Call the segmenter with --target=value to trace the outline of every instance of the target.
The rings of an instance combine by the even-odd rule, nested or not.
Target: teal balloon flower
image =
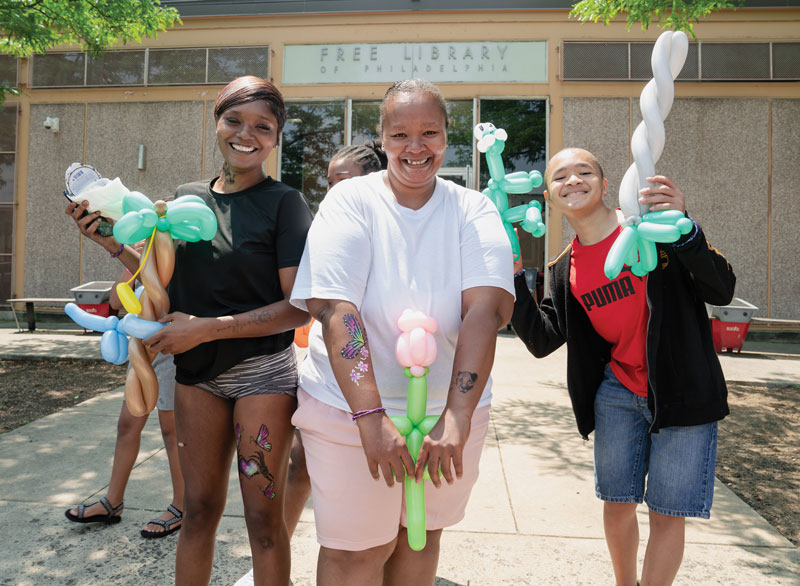
[[[608,279],[613,280],[618,276],[624,264],[630,266],[633,274],[637,276],[643,276],[656,268],[658,260],[656,243],[671,243],[677,241],[681,236],[691,232],[694,225],[691,219],[687,218],[684,213],[677,210],[666,210],[643,214],[641,223],[626,225],[609,250],[604,266],[604,273]]]

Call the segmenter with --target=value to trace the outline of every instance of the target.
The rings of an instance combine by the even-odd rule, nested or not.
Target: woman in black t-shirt
[[[154,351],[175,353],[176,372],[175,415],[180,461],[186,484],[184,522],[177,549],[176,584],[204,584],[210,581],[216,530],[225,506],[231,457],[236,453],[246,521],[251,545],[255,584],[288,584],[290,569],[290,549],[283,513],[287,465],[293,429],[289,421],[296,405],[296,363],[292,344],[293,328],[306,324],[309,316],[288,303],[312,215],[301,193],[265,175],[262,165],[279,140],[286,116],[283,98],[273,83],[251,76],[235,79],[220,92],[214,106],[218,145],[224,159],[223,169],[216,179],[179,186],[176,195],[196,194],[217,214],[218,231],[212,242],[176,242],[176,266],[169,290],[172,312],[161,320],[172,323],[144,342]]]

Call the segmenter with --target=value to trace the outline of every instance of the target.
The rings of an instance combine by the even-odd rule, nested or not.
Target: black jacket
[[[725,380],[713,346],[710,326],[704,302],[714,305],[727,305],[733,297],[735,276],[728,262],[706,239],[701,229],[697,228],[674,244],[658,244],[659,264],[647,277],[647,301],[650,313],[647,332],[648,404],[654,417],[651,432],[656,433],[662,427],[696,425],[720,420],[729,413]],[[594,429],[594,399],[610,357],[611,346],[594,329],[584,309],[570,291],[569,279],[571,244],[550,266],[550,295],[538,306],[532,298],[523,274],[515,279],[516,300],[511,323],[516,333],[536,358],[545,356],[567,342],[567,384],[579,431],[585,439]]]

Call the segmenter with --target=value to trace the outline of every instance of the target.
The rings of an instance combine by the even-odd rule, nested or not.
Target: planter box
[[[78,305],[86,304],[87,305],[107,303],[110,297],[110,293],[114,283],[113,281],[94,281],[69,289],[73,294]]]
[[[716,352],[740,352],[744,344],[753,314],[757,307],[739,298],[734,298],[731,304],[724,306],[715,306],[706,304],[707,311],[711,322],[713,342]]]

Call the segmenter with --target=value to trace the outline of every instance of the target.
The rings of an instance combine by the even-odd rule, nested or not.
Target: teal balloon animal
[[[514,259],[519,259],[520,255],[519,241],[512,224],[519,222],[521,228],[538,238],[545,234],[546,228],[542,218],[541,204],[535,200],[509,209],[508,193],[516,194],[529,192],[543,183],[541,172],[535,170],[530,172],[523,171],[506,174],[501,155],[505,147],[507,136],[506,130],[497,128],[491,123],[480,123],[474,127],[474,135],[478,142],[477,147],[485,156],[490,175],[490,179],[486,188],[482,191],[495,205],[500,213],[505,230],[511,243]]]
[[[154,229],[170,232],[173,237],[192,242],[212,239],[217,232],[217,220],[213,212],[200,197],[193,195],[186,195],[167,203],[159,201],[154,203],[140,192],[131,192],[123,198],[123,216],[116,223],[113,230],[114,236],[121,243],[132,244],[151,236]]]
[[[434,334],[438,327],[436,320],[419,311],[406,309],[397,322],[402,332],[396,346],[396,355],[398,362],[404,367],[404,374],[408,379],[407,415],[391,417],[398,430],[406,439],[406,444],[415,464],[424,438],[438,421],[439,416],[426,416],[427,398],[427,368],[436,358],[437,348]],[[419,551],[425,547],[426,541],[425,490],[424,482],[417,483],[412,470],[404,482],[408,543],[412,550]],[[427,469],[424,476],[425,480],[431,480]]]
[[[606,258],[603,271],[608,279],[616,279],[624,265],[628,265],[635,276],[643,276],[657,267],[657,252],[655,243],[671,243],[692,231],[694,223],[678,210],[649,212],[649,207],[638,202],[640,190],[649,186],[647,178],[655,175],[655,165],[663,152],[665,144],[665,133],[664,120],[670,112],[674,99],[674,80],[682,69],[688,52],[688,38],[684,32],[666,31],[660,35],[654,46],[651,58],[651,66],[654,76],[643,89],[639,102],[643,119],[634,132],[631,139],[631,149],[634,161],[624,175],[620,185],[619,197],[620,207],[625,218],[623,230],[613,244]]]

